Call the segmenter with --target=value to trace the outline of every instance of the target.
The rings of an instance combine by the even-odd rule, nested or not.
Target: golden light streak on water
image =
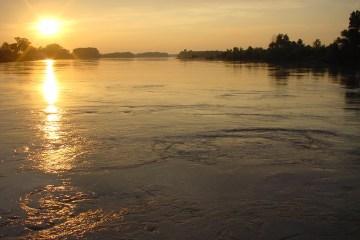
[[[41,151],[35,153],[32,158],[35,163],[36,168],[47,173],[57,173],[71,170],[76,157],[79,155],[79,150],[77,138],[73,137],[69,131],[70,129],[63,126],[63,118],[61,109],[59,106],[59,83],[54,67],[54,60],[45,60],[46,65],[44,79],[42,83],[42,94],[45,101],[46,105],[43,111],[45,114],[45,118],[43,119],[43,123],[40,127],[43,137],[44,143]]]
[[[60,130],[60,124],[61,116],[58,108],[56,105],[58,98],[59,92],[58,83],[54,69],[53,64],[54,66],[54,60],[45,60],[46,65],[45,78],[42,86],[43,94],[45,100],[47,105],[44,111],[46,115],[46,118],[42,129],[45,134],[45,138],[48,143],[53,143],[60,140],[61,141],[59,134]]]
[[[45,61],[46,63],[45,82],[44,80],[43,87],[43,94],[46,101],[49,106],[49,107],[54,106],[58,99],[58,84],[53,66],[54,62],[54,60],[50,60],[50,59]]]

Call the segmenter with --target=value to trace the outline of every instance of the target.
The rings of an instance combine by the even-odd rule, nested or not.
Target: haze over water
[[[139,60],[59,61],[54,60],[0,64],[0,237],[9,238],[47,239],[51,236],[56,239],[83,237],[90,239],[255,239],[338,239],[346,235],[350,239],[359,239],[360,187],[359,161],[360,153],[360,90],[354,76],[323,69],[291,69],[262,64],[240,64],[218,62],[137,59]]]

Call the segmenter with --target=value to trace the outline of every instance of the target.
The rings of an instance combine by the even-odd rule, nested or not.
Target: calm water
[[[360,100],[359,77],[322,69],[317,70],[280,68],[262,64],[237,64],[218,62],[185,62],[172,59],[164,60],[39,61],[35,62],[0,64],[0,238],[50,239],[72,239],[77,238],[102,239],[360,239]]]

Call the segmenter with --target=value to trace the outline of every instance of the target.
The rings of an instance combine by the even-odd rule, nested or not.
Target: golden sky
[[[247,47],[249,45],[266,47],[276,33],[288,33],[292,39],[302,38],[305,42],[310,43],[319,37],[326,43],[332,42],[348,24],[349,15],[352,11],[360,8],[360,0],[0,0],[1,13],[0,18],[0,41],[11,41],[14,36],[28,37],[37,46],[56,42],[69,49],[92,46],[99,48],[101,52],[122,51],[166,51],[172,53],[176,53],[185,48],[198,50],[213,49],[221,50],[235,46]],[[59,33],[52,36],[42,36],[34,26],[39,19],[52,18],[59,19],[61,26]]]

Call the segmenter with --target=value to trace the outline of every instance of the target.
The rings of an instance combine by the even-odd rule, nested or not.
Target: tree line
[[[16,37],[15,42],[10,44],[6,42],[1,45],[0,52],[0,62],[27,61],[46,59],[85,59],[108,58],[161,58],[171,56],[167,53],[159,52],[146,52],[142,53],[120,52],[101,54],[97,48],[76,48],[71,52],[58,44],[50,44],[44,47],[37,48],[33,46],[30,41],[26,38]]]
[[[317,39],[310,45],[305,44],[303,40],[292,41],[287,34],[278,34],[265,50],[265,48],[254,48],[250,46],[246,49],[235,47],[232,49],[228,49],[225,51],[200,51],[184,50],[178,54],[178,58],[183,59],[196,59],[219,60],[244,61],[254,61],[280,63],[293,63],[316,64],[331,64],[360,66],[360,11],[351,12],[348,29],[341,32],[341,36],[339,37],[332,43],[327,46],[322,43],[321,40]]]
[[[58,44],[50,44],[44,47],[37,48],[33,46],[30,41],[26,38],[16,37],[14,43],[10,43],[4,42],[0,49],[0,62],[26,61],[45,59],[49,58],[54,59],[70,59],[77,58],[84,59],[95,58],[99,58],[100,56],[98,49],[94,48],[76,48],[71,52]]]
[[[141,53],[123,52],[115,52],[113,53],[102,54],[101,57],[104,58],[165,58],[170,57],[170,54],[163,52],[147,52]]]

